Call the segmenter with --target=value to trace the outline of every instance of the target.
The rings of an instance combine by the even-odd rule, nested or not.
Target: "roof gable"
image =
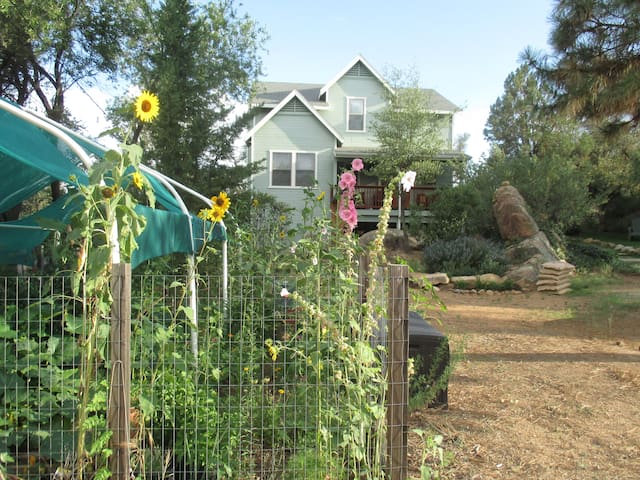
[[[319,94],[319,98],[323,98],[331,87],[345,75],[367,76],[369,74],[377,79],[389,92],[393,93],[393,90],[383,77],[365,60],[362,56],[358,55],[348,64],[330,81],[321,88]]]
[[[343,143],[344,141],[340,134],[319,115],[313,107],[298,90],[292,90],[285,98],[281,100],[279,104],[269,111],[269,113],[258,122],[246,135],[246,139],[250,138],[267,123],[279,112],[298,111],[302,108],[306,109],[310,113],[339,141]]]

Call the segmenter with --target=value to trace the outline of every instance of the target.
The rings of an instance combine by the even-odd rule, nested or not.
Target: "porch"
[[[410,192],[402,192],[401,200],[399,205],[398,198],[398,191],[394,194],[390,216],[390,225],[397,223],[401,209],[404,213],[406,222],[409,212],[421,216],[421,223],[430,223],[432,215],[429,208],[435,197],[436,193],[436,189],[435,185],[413,186]],[[366,223],[377,223],[380,211],[383,204],[385,186],[379,185],[356,185],[355,190],[355,205],[358,212],[358,220],[359,224]],[[339,194],[339,189],[335,185],[331,192],[331,197],[332,205],[336,204]]]

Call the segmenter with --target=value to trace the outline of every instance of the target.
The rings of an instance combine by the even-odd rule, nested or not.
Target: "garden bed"
[[[449,384],[449,410],[423,409],[412,412],[410,429],[432,430],[442,436],[447,466],[440,470],[443,478],[460,479],[635,479],[640,477],[640,301],[640,276],[626,276],[619,281],[609,284],[586,296],[568,295],[561,296],[536,292],[495,296],[461,295],[444,289],[438,294],[448,308],[441,316],[441,329],[449,335],[452,351],[464,347],[464,357],[457,365]],[[411,432],[409,456],[411,478],[419,478],[423,440]]]

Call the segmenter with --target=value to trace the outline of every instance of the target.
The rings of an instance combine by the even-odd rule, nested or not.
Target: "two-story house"
[[[252,177],[252,189],[265,192],[294,207],[303,207],[304,189],[317,184],[319,191],[326,191],[325,201],[330,203],[337,176],[350,165],[353,159],[360,158],[366,162],[379,146],[370,128],[375,115],[386,107],[388,95],[392,90],[383,77],[362,56],[357,56],[327,84],[305,84],[274,82],[264,82],[259,84],[251,105],[256,111],[251,128],[246,136],[247,154],[249,162],[263,162],[264,170]],[[382,202],[383,188],[376,179],[359,172],[357,190],[361,200],[358,205],[359,223],[376,222]],[[441,157],[461,155],[451,151],[453,114],[460,109],[434,90],[429,90],[430,108],[443,118],[442,136],[446,147]],[[410,204],[419,204],[426,208],[428,204],[428,195],[435,189],[433,185],[416,188],[406,199],[402,198],[405,208]],[[392,220],[399,212],[393,210]]]

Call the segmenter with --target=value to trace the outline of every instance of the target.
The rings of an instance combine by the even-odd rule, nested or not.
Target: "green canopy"
[[[108,149],[50,120],[42,118],[12,103],[0,98],[0,213],[6,212],[57,180],[65,182],[73,175],[84,183],[88,182],[87,168],[83,161],[90,157],[92,161],[101,161]],[[211,240],[226,240],[226,230],[223,224],[217,222],[213,227],[196,216],[185,213],[183,201],[175,195],[173,185],[180,185],[146,166],[143,171],[153,188],[159,208],[137,207],[147,220],[147,227],[137,239],[139,245],[132,258],[132,269],[147,259],[171,253],[193,254],[200,251],[204,242]],[[29,216],[10,222],[0,222],[0,264],[33,264],[33,249],[40,245],[50,234],[54,224],[65,224],[76,209],[65,196],[47,207]]]

